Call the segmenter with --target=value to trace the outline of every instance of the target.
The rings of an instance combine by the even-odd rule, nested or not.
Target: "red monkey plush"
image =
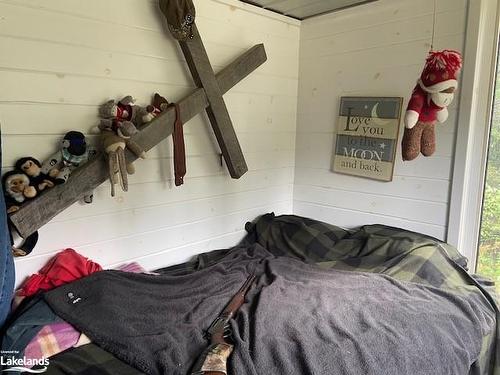
[[[405,129],[402,144],[402,154],[403,160],[413,160],[421,153],[425,156],[431,156],[435,151],[436,146],[434,129],[436,122],[443,123],[448,117],[448,108],[454,97],[454,93],[458,85],[457,76],[462,66],[462,58],[459,52],[451,50],[431,51],[428,56],[422,73],[414,89],[405,114]]]

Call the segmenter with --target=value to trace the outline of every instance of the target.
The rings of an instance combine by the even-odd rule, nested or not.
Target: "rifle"
[[[234,345],[225,340],[231,335],[231,329],[229,323],[230,320],[243,304],[247,293],[255,279],[255,275],[250,275],[240,289],[232,298],[223,311],[213,322],[208,329],[207,334],[210,339],[210,344],[197,361],[191,375],[227,375],[227,361],[233,350]]]

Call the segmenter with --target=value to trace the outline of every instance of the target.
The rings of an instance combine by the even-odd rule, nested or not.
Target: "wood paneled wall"
[[[137,174],[131,177],[130,191],[111,199],[108,185],[102,185],[95,193],[92,205],[76,204],[58,216],[40,231],[40,241],[34,253],[28,257],[16,260],[17,281],[36,271],[56,252],[69,246],[107,267],[134,260],[151,269],[183,261],[195,254],[210,249],[234,245],[244,234],[244,223],[265,212],[291,212],[294,170],[300,28],[298,22],[274,15],[234,0],[197,0],[196,5],[198,14],[197,23],[216,72],[255,43],[264,42],[269,58],[267,63],[224,96],[249,166],[249,172],[239,180],[231,180],[225,167],[220,165],[219,150],[205,115],[196,117],[185,128],[188,171],[184,187],[173,187],[172,147],[170,138],[149,153],[147,160],[136,162]],[[97,124],[97,106],[108,99],[131,94],[145,105],[156,90],[172,101],[182,98],[195,87],[177,44],[165,31],[154,0],[0,0],[0,83],[0,119],[3,136],[3,171],[11,167],[17,158],[28,155],[43,159],[56,149],[63,133],[74,129],[88,134],[91,127]],[[91,143],[96,137],[88,135]]]
[[[340,96],[400,96],[408,99],[421,70],[431,42],[433,23],[434,0],[381,0],[377,2],[304,21],[301,28],[299,98],[297,128],[294,210],[296,214],[312,217],[347,227],[373,223],[382,223],[426,233],[444,240],[446,231],[457,119],[457,98],[450,108],[450,117],[446,123],[437,127],[437,153],[431,158],[420,157],[412,162],[402,162],[400,148],[398,149],[394,180],[388,183],[331,173],[331,164]],[[467,0],[437,0],[434,49],[463,49],[465,34]],[[404,131],[401,123],[400,140]]]

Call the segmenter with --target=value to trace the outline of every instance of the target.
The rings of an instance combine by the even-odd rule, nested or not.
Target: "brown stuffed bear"
[[[459,52],[450,50],[444,50],[439,52],[430,52],[423,71],[414,89],[405,114],[405,129],[402,144],[402,156],[405,161],[413,160],[421,153],[425,156],[431,156],[436,150],[435,132],[435,122],[443,123],[448,117],[447,106],[452,102],[458,82],[457,77],[462,65],[462,59]]]

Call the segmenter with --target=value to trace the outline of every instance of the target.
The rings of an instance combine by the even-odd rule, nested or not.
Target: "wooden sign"
[[[333,171],[335,172],[385,181],[392,181],[395,157],[398,139],[400,121],[403,98],[395,97],[341,97],[339,118],[337,126],[337,134],[333,162]]]

